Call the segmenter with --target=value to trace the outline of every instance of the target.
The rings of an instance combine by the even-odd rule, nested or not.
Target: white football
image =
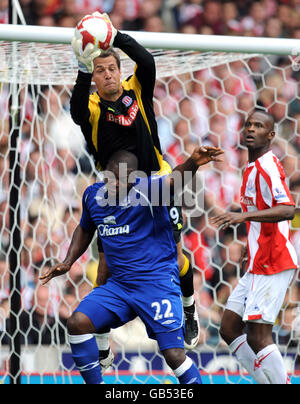
[[[103,16],[91,15],[86,15],[77,25],[75,29],[75,37],[82,40],[82,50],[84,50],[87,44],[91,43],[97,48],[104,50],[106,50],[112,46],[113,40],[113,31],[111,22]]]

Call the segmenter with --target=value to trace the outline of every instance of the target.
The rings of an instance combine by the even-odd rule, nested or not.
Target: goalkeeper
[[[73,50],[78,60],[79,72],[71,97],[71,115],[74,122],[80,126],[87,143],[90,152],[93,156],[99,170],[105,170],[110,157],[114,153],[119,150],[126,150],[135,154],[138,160],[138,170],[143,171],[149,176],[154,172],[165,174],[170,172],[171,168],[163,159],[153,107],[153,96],[156,77],[155,62],[153,56],[130,36],[113,29],[114,47],[121,49],[126,54],[136,63],[133,75],[127,78],[121,82],[121,72],[120,59],[118,54],[112,47],[106,51],[95,50],[94,45],[87,45],[83,53],[81,50],[81,41],[74,37],[72,41]],[[192,349],[196,347],[199,337],[199,322],[194,300],[193,269],[187,257],[183,254],[180,240],[182,225],[181,209],[173,206],[170,218],[173,224],[175,241],[177,245],[180,279],[185,317],[185,349]],[[99,264],[97,280],[97,285],[104,284],[109,275],[101,243],[99,241]],[[92,78],[96,85],[97,91],[90,95],[90,89]]]

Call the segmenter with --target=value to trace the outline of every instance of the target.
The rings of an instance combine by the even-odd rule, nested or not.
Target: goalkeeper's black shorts
[[[173,233],[176,245],[181,239],[181,235],[183,227],[183,224],[182,207],[172,205],[168,207],[168,210],[170,219],[173,229]]]

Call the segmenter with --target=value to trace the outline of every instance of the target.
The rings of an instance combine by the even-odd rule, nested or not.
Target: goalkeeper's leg
[[[193,269],[187,257],[183,254],[181,242],[181,235],[183,227],[183,221],[182,208],[179,206],[175,206],[175,201],[171,199],[171,203],[168,209],[170,219],[173,229],[173,234],[177,247],[177,258],[179,269],[180,283],[185,320],[185,325],[184,348],[190,350],[195,348],[198,344],[200,332],[200,328],[198,315],[195,304],[194,298]]]
[[[193,273],[193,268],[188,259],[183,253],[182,250],[181,242],[177,243],[178,260],[181,291],[183,296],[182,297],[185,319],[185,332],[184,343],[185,349],[189,350],[194,349],[197,345],[199,340],[200,328],[198,314],[195,305],[194,296]]]

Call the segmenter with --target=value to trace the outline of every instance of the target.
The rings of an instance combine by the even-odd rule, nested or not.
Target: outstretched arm
[[[218,158],[225,152],[220,148],[207,146],[203,147],[195,148],[193,152],[189,158],[182,164],[175,167],[171,174],[165,178],[165,183],[168,187],[169,184],[172,190],[176,193],[182,191],[188,180],[195,175],[199,167],[204,165],[212,161],[214,162],[223,161]],[[184,175],[190,171],[191,176]],[[180,181],[177,181],[179,177]]]
[[[86,250],[90,244],[93,238],[94,234],[94,228],[92,232],[85,230],[79,225],[78,225],[73,234],[70,246],[67,253],[66,257],[64,261],[52,267],[44,274],[40,278],[40,279],[44,285],[53,278],[64,274],[68,272],[71,268],[74,263]]]
[[[224,225],[223,229],[225,229],[232,225],[253,221],[255,222],[276,223],[281,221],[293,219],[295,212],[295,206],[289,205],[284,205],[282,204],[268,209],[251,212],[238,213],[230,212],[225,213],[221,215],[215,217],[211,219],[212,223],[219,227],[220,226]]]
[[[89,94],[94,66],[93,60],[101,54],[101,50],[94,47],[94,45],[90,43],[86,45],[85,49],[82,52],[82,39],[77,38],[75,34],[72,40],[72,47],[74,54],[78,61],[78,74],[75,86],[74,86],[70,102],[70,110],[73,121],[79,125],[86,123],[89,118],[89,110],[88,106],[89,102]],[[77,24],[80,25],[83,19]]]

